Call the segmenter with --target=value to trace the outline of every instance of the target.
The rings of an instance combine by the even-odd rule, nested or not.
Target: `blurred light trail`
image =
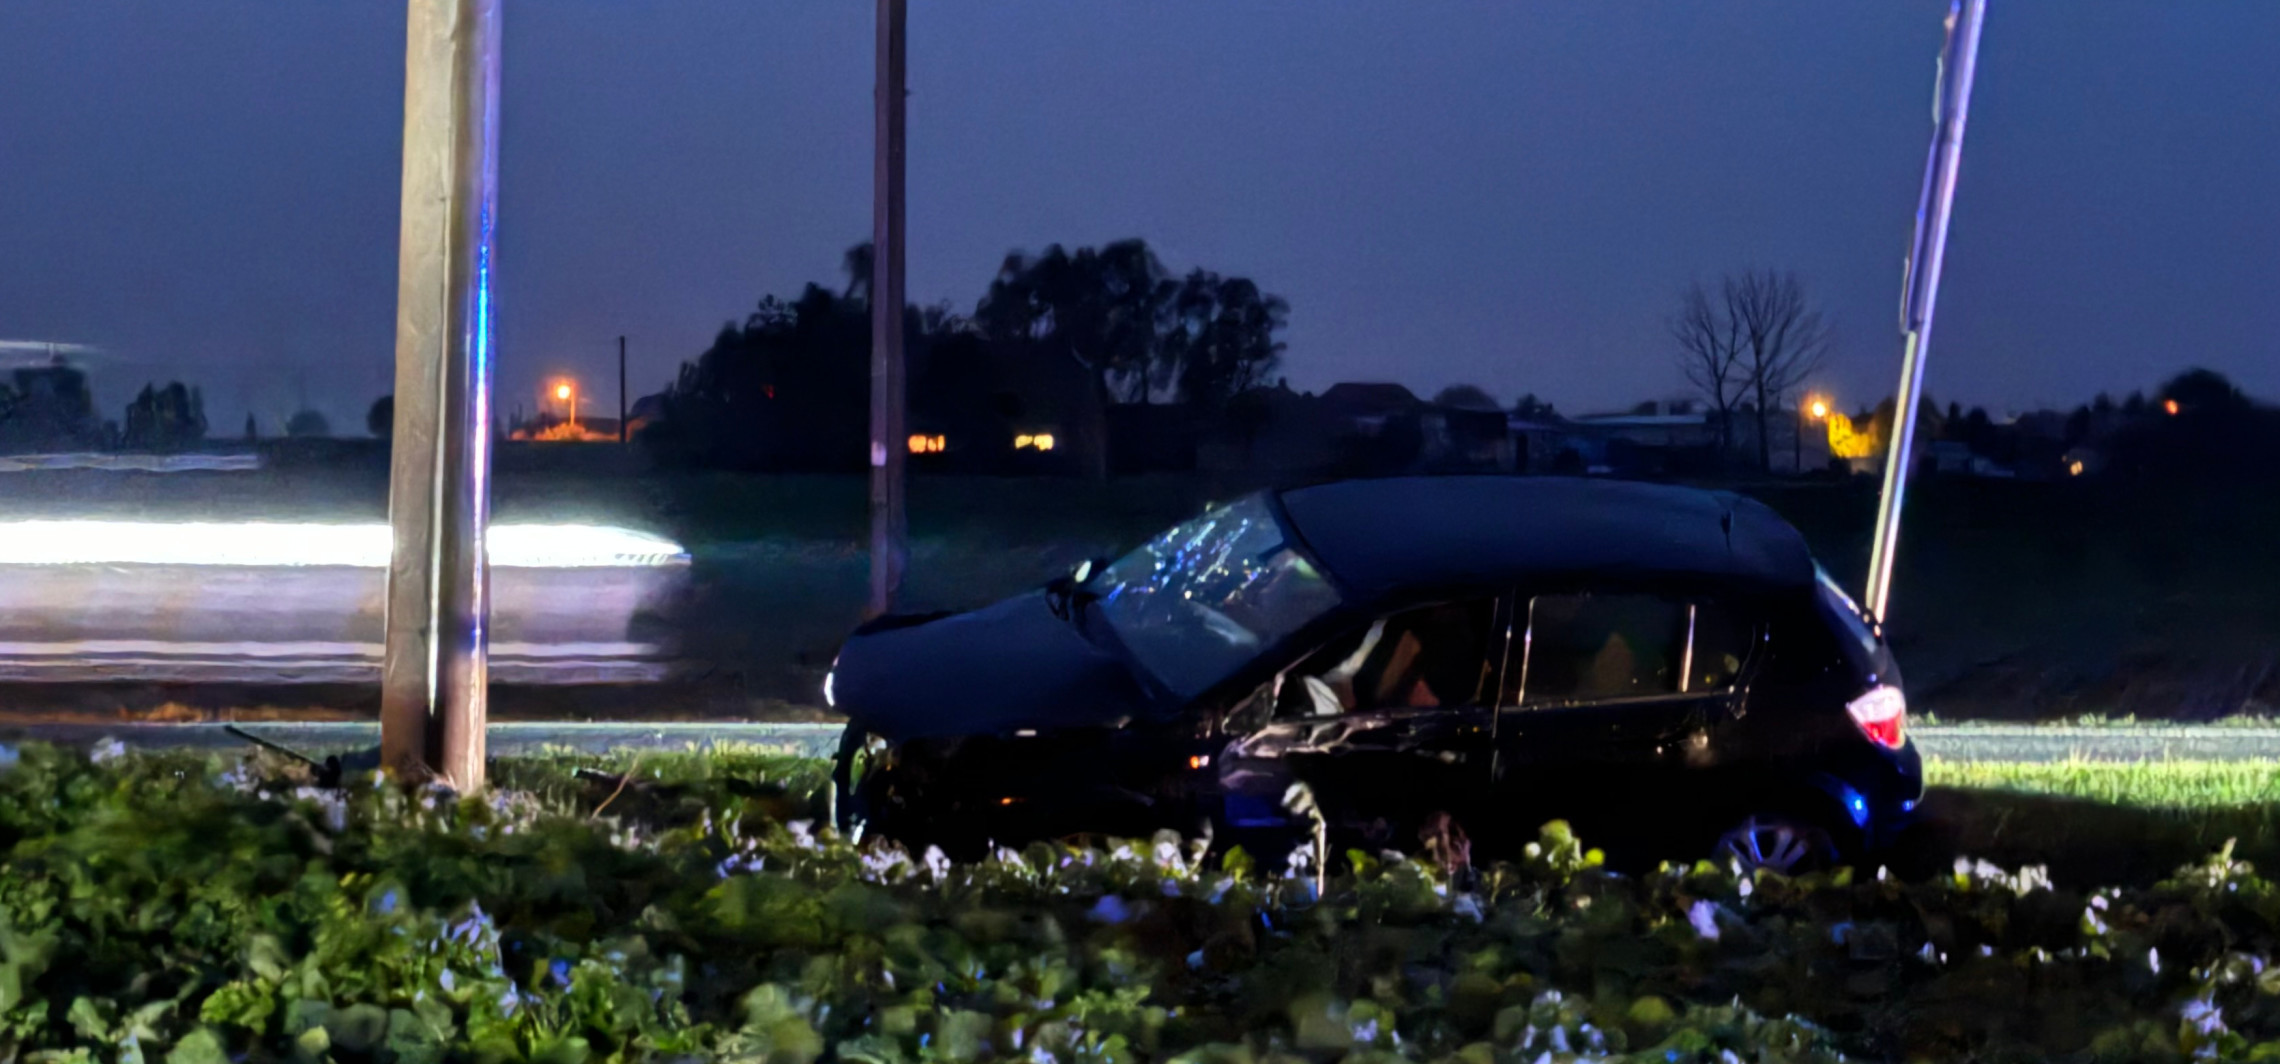
[[[390,528],[385,524],[154,522],[104,520],[26,520],[0,523],[0,565],[148,565],[387,568],[390,556]],[[496,525],[489,530],[489,559],[494,568],[548,569],[655,567],[685,564],[689,558],[679,545],[660,536],[616,527],[584,525]]]

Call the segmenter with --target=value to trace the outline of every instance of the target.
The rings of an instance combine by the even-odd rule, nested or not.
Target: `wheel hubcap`
[[[1718,852],[1741,866],[1744,872],[1760,869],[1786,874],[1799,869],[1813,855],[1814,845],[1806,830],[1785,821],[1761,819],[1753,815],[1721,837]]]

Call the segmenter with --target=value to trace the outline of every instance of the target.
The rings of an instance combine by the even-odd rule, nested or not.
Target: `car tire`
[[[1830,831],[1810,819],[1782,813],[1755,812],[1742,815],[1716,837],[1711,847],[1710,862],[1723,868],[1738,866],[1745,876],[1761,869],[1783,875],[1796,875],[1833,868],[1841,858]]]

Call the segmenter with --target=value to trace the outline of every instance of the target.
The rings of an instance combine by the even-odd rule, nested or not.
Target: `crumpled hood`
[[[1033,591],[978,610],[915,623],[874,625],[857,631],[843,647],[832,677],[836,708],[860,726],[891,740],[1000,733],[1016,729],[1113,724],[1142,712],[1149,701],[1120,657],[1085,638],[1072,624],[1053,615],[1042,591]]]

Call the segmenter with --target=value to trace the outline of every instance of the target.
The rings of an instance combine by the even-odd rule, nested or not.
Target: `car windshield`
[[[1227,677],[1260,653],[1337,606],[1340,598],[1314,564],[1292,546],[1264,496],[1256,494],[1178,525],[1113,563],[1090,583],[1101,615],[1140,665],[1170,691],[1191,699]]]

